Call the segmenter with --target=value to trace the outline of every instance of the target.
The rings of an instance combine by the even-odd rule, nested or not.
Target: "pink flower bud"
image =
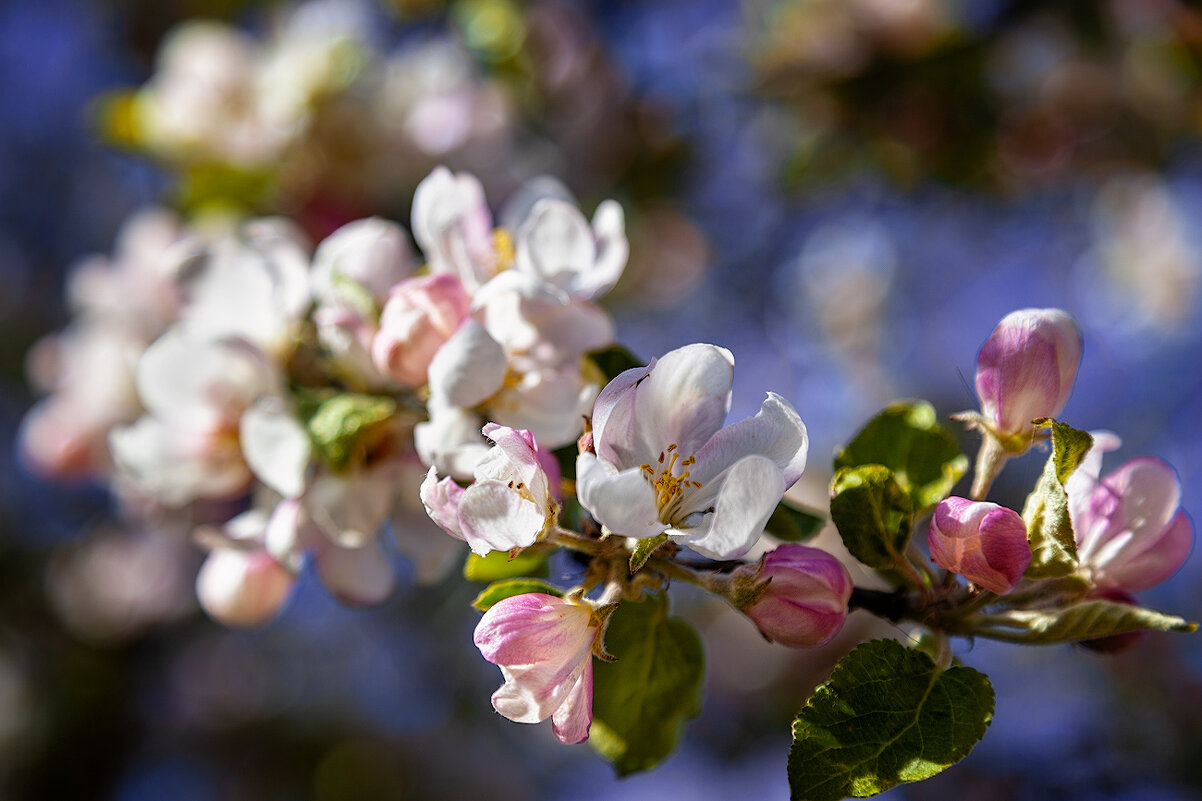
[[[1021,579],[1031,560],[1025,523],[1015,511],[989,502],[977,502],[954,496],[940,502],[931,521],[928,543],[932,559],[943,568],[963,576],[973,583],[998,594],[1011,592]]]
[[[1144,457],[1130,460],[1101,480],[1084,472],[1084,463],[1069,480],[1069,503],[1080,563],[1090,569],[1096,586],[1104,592],[1136,593],[1163,582],[1180,568],[1193,548],[1194,528],[1189,516],[1179,506],[1181,488],[1179,478],[1171,466],[1158,458]],[[1100,462],[1089,466],[1100,467]]]
[[[394,287],[382,311],[379,329],[372,343],[372,359],[380,372],[402,384],[421,386],[427,382],[428,368],[436,353],[458,328],[468,314],[470,299],[459,278],[447,273],[406,279]]]
[[[1066,403],[1073,387],[1082,349],[1081,335],[1073,318],[1060,309],[1026,309],[1010,313],[1001,321],[979,351],[975,383],[983,417],[1002,436],[1029,435],[1032,429],[1031,420],[1056,416]]]
[[[529,593],[503,599],[487,611],[475,630],[474,641],[486,660],[501,667],[505,682],[492,696],[493,707],[507,719],[523,723],[536,723],[551,717],[555,734],[562,743],[571,744],[587,741],[592,718],[593,648],[600,629],[590,608],[542,593]]]
[[[826,643],[840,631],[848,613],[848,602],[854,585],[846,569],[836,558],[821,550],[799,545],[786,544],[778,547],[764,557],[757,579],[771,578],[770,582],[752,603],[742,606],[742,611],[750,617],[768,640],[792,647],[815,647]]]
[[[276,614],[291,594],[295,579],[264,550],[241,550],[230,548],[217,548],[209,554],[197,577],[197,595],[202,607],[215,620],[228,626],[256,626],[264,624]]]

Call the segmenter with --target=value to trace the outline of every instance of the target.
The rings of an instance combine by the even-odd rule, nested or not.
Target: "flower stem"
[[[973,481],[970,493],[972,501],[981,501],[985,499],[994,481],[1011,455],[990,431],[982,429],[983,437],[975,465]]]
[[[550,543],[591,555],[604,555],[612,553],[617,549],[613,543],[587,537],[579,533],[561,528],[555,527],[551,531],[547,539]]]

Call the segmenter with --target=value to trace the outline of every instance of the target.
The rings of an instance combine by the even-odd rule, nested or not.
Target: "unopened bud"
[[[1045,417],[1055,417],[1065,405],[1073,387],[1082,350],[1081,334],[1073,318],[1060,309],[1025,309],[1010,313],[1001,321],[979,351],[975,384],[985,422],[1003,440],[1019,439],[1018,449],[1024,450],[1032,435],[1032,420]],[[1008,449],[1015,449],[1007,442]]]
[[[379,330],[372,343],[372,359],[380,372],[400,383],[412,386],[420,386],[426,383],[430,364],[436,354],[466,318],[471,301],[458,278],[447,273],[407,279],[394,287],[381,313]]]
[[[1005,594],[1013,590],[1021,579],[1031,560],[1025,524],[1016,511],[988,502],[977,502],[954,496],[941,501],[932,518],[928,541],[932,559],[943,568],[963,576],[973,583],[997,594]]]
[[[736,571],[734,586],[746,583],[737,581],[738,573],[758,581],[769,580],[766,586],[759,587],[748,602],[733,601],[744,613],[749,616],[768,640],[792,647],[815,647],[826,643],[840,631],[848,613],[848,603],[853,587],[852,581],[845,567],[834,557],[824,551],[800,545],[786,544],[767,554],[759,567],[747,566]]]

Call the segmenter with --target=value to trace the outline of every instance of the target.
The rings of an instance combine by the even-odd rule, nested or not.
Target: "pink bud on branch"
[[[932,559],[943,568],[963,576],[973,583],[1000,595],[1008,594],[1020,581],[1031,560],[1026,527],[1017,512],[989,502],[976,502],[953,496],[940,502],[932,518],[928,541]]]
[[[982,501],[996,475],[1010,456],[1025,453],[1034,438],[1033,419],[1056,417],[1067,401],[1075,381],[1082,351],[1082,338],[1076,323],[1068,313],[1058,309],[1024,309],[1010,313],[1001,320],[978,353],[975,387],[981,405],[980,414],[968,413],[957,416],[982,429],[985,436],[977,460],[971,496]]]
[[[854,585],[846,569],[836,558],[821,550],[799,545],[785,544],[764,556],[761,566],[747,566],[735,572],[757,580],[771,579],[760,591],[752,593],[750,600],[743,602],[736,598],[735,603],[757,626],[768,640],[792,647],[816,647],[829,641],[840,631],[848,613],[848,602]]]

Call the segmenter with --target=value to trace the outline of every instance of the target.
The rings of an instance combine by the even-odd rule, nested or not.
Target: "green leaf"
[[[509,553],[504,551],[490,551],[486,556],[480,556],[474,553],[469,554],[462,573],[469,580],[479,582],[491,582],[518,577],[546,576],[548,572],[547,560],[548,552],[540,547],[526,549],[511,559]]]
[[[642,568],[654,551],[668,539],[668,533],[661,533],[652,537],[642,538],[638,540],[629,560],[629,570],[632,574]]]
[[[863,563],[878,569],[892,569],[901,560],[910,537],[913,515],[910,497],[895,479],[890,469],[877,463],[839,469],[832,481],[831,515],[848,550]]]
[[[604,377],[604,383],[610,381],[621,373],[629,369],[646,366],[646,361],[641,360],[630,351],[621,345],[614,344],[607,348],[588,353],[587,356],[598,369]]]
[[[811,510],[800,507],[787,500],[781,500],[765,525],[766,532],[783,542],[805,542],[819,533],[826,521],[825,516]]]
[[[636,602],[623,602],[610,617],[605,636],[605,649],[617,658],[615,662],[596,662],[594,677],[593,721],[589,741],[599,753],[612,762],[618,774],[622,776],[654,767],[674,749],[685,722],[700,713],[700,694],[704,672],[704,651],[699,636],[689,624],[677,618],[669,618],[667,597],[659,595]]]
[[[1068,507],[1068,498],[1063,483],[1077,466],[1092,445],[1092,438],[1088,433],[1074,429],[1060,422],[1045,418],[1035,422],[1039,427],[1051,427],[1053,450],[1033,491],[1026,500],[1022,516],[1028,530],[1028,539],[1032,553],[1032,560],[1024,575],[1034,578],[1054,578],[1066,576],[1079,566],[1075,540]]]
[[[1065,608],[1046,610],[1015,610],[996,615],[986,616],[984,626],[977,630],[979,634],[1009,641],[1027,643],[1056,643],[1080,641],[1143,630],[1194,632],[1198,625],[1176,616],[1167,615],[1151,609],[1103,600],[1088,600]]]
[[[540,593],[560,597],[564,596],[562,590],[538,579],[521,578],[495,582],[483,590],[471,604],[480,612],[485,612],[501,600],[521,594],[534,593]]]
[[[848,445],[835,453],[835,469],[880,463],[892,470],[898,483],[910,496],[913,508],[919,514],[933,507],[950,493],[954,485],[967,471],[969,464],[952,435],[940,425],[933,407],[925,401],[904,401],[888,406],[865,426]]]
[[[859,645],[837,665],[829,681],[818,688],[794,722],[788,772],[792,798],[796,801],[823,801],[875,795],[902,783],[927,779],[965,757],[983,735],[992,718],[994,694],[988,678],[974,669],[956,666],[941,672],[927,653],[908,649],[894,640],[876,640]]]
[[[1052,459],[1054,463],[1056,475],[1061,484],[1065,483],[1071,474],[1079,465],[1093,445],[1093,437],[1087,432],[1073,428],[1062,422],[1049,418],[1042,418],[1032,421],[1036,428],[1052,428],[1053,450]]]
[[[391,398],[351,393],[342,393],[331,396],[317,404],[307,422],[309,436],[321,461],[335,471],[345,470],[375,427],[389,419],[396,412],[396,403]]]

